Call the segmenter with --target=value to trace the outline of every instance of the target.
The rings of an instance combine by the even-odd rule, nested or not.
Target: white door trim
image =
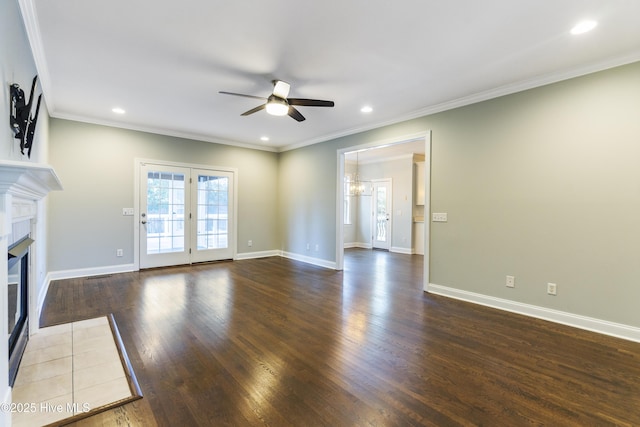
[[[230,167],[213,165],[195,164],[143,158],[134,158],[134,210],[133,223],[134,227],[133,231],[134,235],[134,262],[133,267],[136,271],[140,269],[140,257],[139,253],[140,247],[140,185],[140,177],[141,165],[147,163],[165,166],[182,167],[195,169],[218,170],[233,173],[234,181],[233,183],[234,187],[233,207],[236,217],[233,222],[231,232],[233,236],[232,249],[233,259],[236,259],[237,254],[238,202],[239,187],[238,184],[238,169]]]

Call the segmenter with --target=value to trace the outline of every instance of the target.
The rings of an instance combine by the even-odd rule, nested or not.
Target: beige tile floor
[[[13,414],[12,425],[16,427],[25,426],[33,427],[46,425],[105,405],[132,396],[107,317],[92,319],[40,329],[38,333],[30,338],[22,360],[12,392],[12,400],[16,409]]]

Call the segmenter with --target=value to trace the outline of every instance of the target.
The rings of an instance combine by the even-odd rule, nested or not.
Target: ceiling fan
[[[246,116],[257,112],[266,109],[267,113],[278,116],[288,115],[299,122],[304,121],[305,117],[293,106],[334,107],[334,101],[298,98],[287,98],[290,90],[290,84],[286,82],[278,80],[273,80],[273,92],[268,98],[250,95],[221,91],[219,93],[224,94],[265,100],[266,103],[245,112],[240,115]]]

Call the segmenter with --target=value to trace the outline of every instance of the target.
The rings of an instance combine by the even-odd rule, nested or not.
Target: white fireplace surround
[[[8,313],[7,291],[8,287],[8,269],[7,252],[13,224],[28,220],[31,225],[31,234],[35,241],[30,256],[29,275],[30,279],[29,298],[30,334],[37,331],[39,312],[38,291],[43,285],[39,279],[44,275],[45,258],[46,254],[44,228],[44,218],[38,218],[43,216],[44,208],[42,200],[49,192],[62,190],[61,183],[52,167],[45,164],[16,161],[0,160],[0,255],[0,313]],[[11,403],[11,389],[8,382],[8,318],[4,314],[0,319],[0,329],[4,337],[0,341],[0,395],[3,403]],[[0,414],[0,425],[10,425],[10,413],[4,412]]]

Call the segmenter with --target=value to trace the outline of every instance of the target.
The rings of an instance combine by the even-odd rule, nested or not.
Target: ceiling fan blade
[[[266,107],[266,104],[263,104],[259,106],[245,112],[240,115],[243,116],[247,116],[251,114],[255,113],[262,110]]]
[[[301,122],[305,120],[305,117],[296,109],[290,105],[289,108],[288,115],[296,120],[296,121]]]
[[[229,95],[238,96],[250,98],[265,100],[268,98],[256,96],[243,94],[229,92],[223,91],[219,91],[220,94],[224,94]]]
[[[289,93],[290,89],[290,84],[286,82],[277,80],[274,80],[273,83],[274,87],[273,91],[273,95],[278,96],[276,97],[284,98],[286,99]]]
[[[290,105],[306,106],[327,107],[334,107],[334,102],[332,101],[320,100],[312,99],[292,98],[286,99]]]

